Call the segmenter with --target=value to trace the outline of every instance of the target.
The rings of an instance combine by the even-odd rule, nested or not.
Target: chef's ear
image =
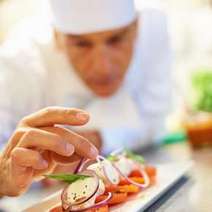
[[[139,17],[137,17],[131,25],[134,38],[136,38],[138,33],[138,29],[139,25],[138,27],[139,23]]]
[[[55,45],[57,49],[62,51],[64,48],[64,43],[63,36],[60,32],[55,29],[54,29],[53,33],[54,35],[54,39]]]

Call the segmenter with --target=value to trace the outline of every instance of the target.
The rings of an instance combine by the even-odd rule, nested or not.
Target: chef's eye
[[[107,40],[107,43],[110,45],[115,45],[120,43],[120,41],[121,43],[123,39],[123,35],[116,35],[114,36],[113,36]]]
[[[73,44],[77,47],[82,48],[90,48],[94,45],[90,42],[88,41],[77,41]]]

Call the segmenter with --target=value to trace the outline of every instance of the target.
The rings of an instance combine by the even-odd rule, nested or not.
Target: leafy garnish
[[[66,183],[69,183],[70,184],[79,180],[83,180],[92,176],[83,175],[71,174],[66,174],[60,173],[62,174],[57,174],[43,175],[48,178],[57,180],[62,181]]]
[[[126,148],[123,152],[126,157],[131,159],[139,163],[143,163],[142,164],[145,162],[144,158],[140,155],[136,154],[131,151],[127,149]]]
[[[118,159],[119,158],[115,155],[110,155],[106,158],[110,161],[117,161]]]
[[[212,112],[212,73],[211,69],[205,68],[201,68],[203,69],[198,70],[193,73],[191,77],[192,91],[190,96],[192,97],[191,100],[192,105],[194,110],[199,111]]]

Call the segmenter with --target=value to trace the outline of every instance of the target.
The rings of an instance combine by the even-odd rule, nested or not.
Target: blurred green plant
[[[191,81],[194,98],[193,99],[193,109],[199,111],[212,112],[212,70],[210,69],[202,69],[198,71],[197,71],[192,74]]]

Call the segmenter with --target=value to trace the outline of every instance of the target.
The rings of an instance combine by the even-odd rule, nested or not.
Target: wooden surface
[[[171,192],[168,197],[168,199],[153,210],[148,211],[171,212],[212,212],[212,149],[205,149],[192,152],[187,144],[174,144],[158,149],[150,149],[145,152],[144,155],[147,160],[152,163],[165,163],[173,161],[185,161],[191,159],[194,161],[194,165],[189,175],[189,180],[186,182],[176,190]],[[54,192],[60,188],[55,188],[43,190],[36,184],[29,192],[21,197],[17,198],[5,198],[0,201],[0,208],[4,208],[8,212],[20,211],[25,208]]]

